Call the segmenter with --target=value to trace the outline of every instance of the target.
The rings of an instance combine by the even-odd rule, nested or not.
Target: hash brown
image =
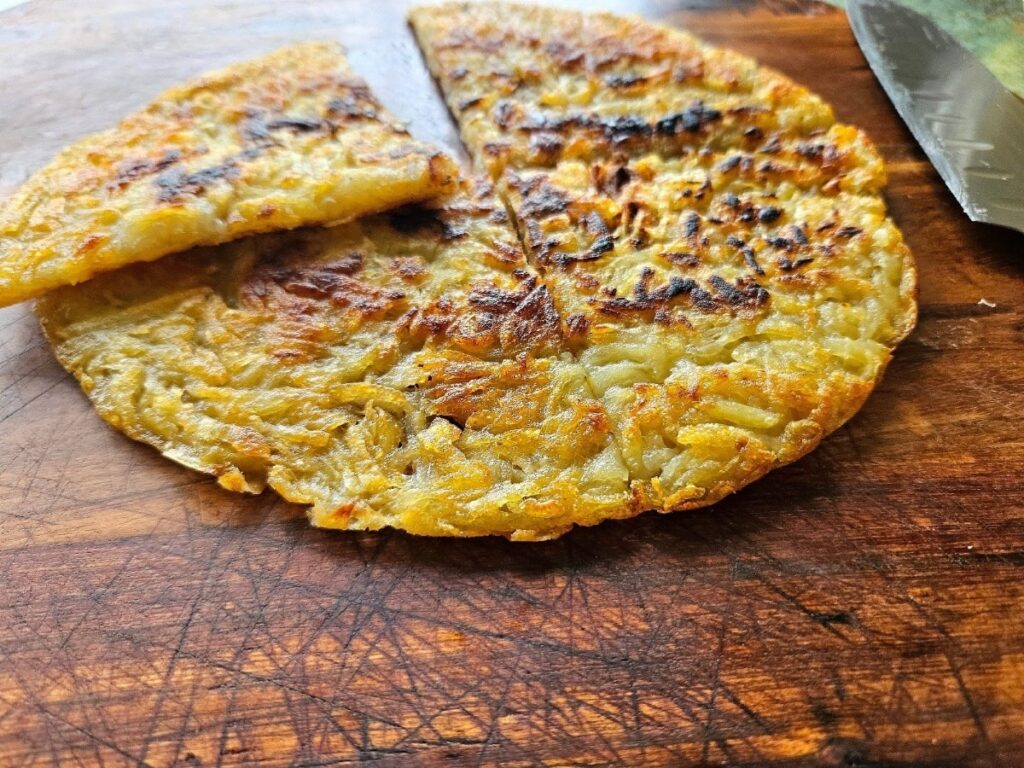
[[[427,535],[502,535],[521,540],[552,538],[576,524],[707,505],[805,453],[854,414],[916,319],[914,263],[880,196],[886,179],[881,159],[863,132],[835,123],[826,104],[781,76],[671,30],[612,16],[476,4],[413,12],[417,34],[451,104],[494,89],[510,106],[455,109],[470,152],[491,177],[447,203],[392,212],[333,228],[267,235],[125,269],[45,296],[38,309],[60,361],[75,374],[106,420],[184,464],[215,474],[227,489],[256,491],[268,484],[289,500],[310,505],[314,525],[355,530],[391,526]],[[608,72],[635,83],[601,94]],[[487,73],[516,73],[506,94]],[[539,113],[545,130],[540,155],[533,120]],[[583,106],[558,93],[591,93]],[[549,48],[565,61],[552,73]],[[617,56],[600,58],[612,39]]]
[[[444,154],[411,138],[348,67],[340,48],[330,43],[300,44],[208,74],[168,91],[112,129],[84,139],[66,149],[33,176],[0,209],[0,307],[31,298],[59,285],[79,283],[95,274],[137,261],[148,261],[198,245],[216,244],[254,233],[337,222],[411,202],[427,200],[454,189],[458,169]]]

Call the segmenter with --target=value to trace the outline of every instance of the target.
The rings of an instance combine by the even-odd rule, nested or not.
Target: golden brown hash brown
[[[713,48],[686,33],[608,14],[585,14],[528,6],[482,3],[417,8],[409,16],[426,58],[478,163],[490,172],[514,217],[530,260],[550,290],[594,395],[607,410],[638,508],[678,509],[709,504],[770,470],[802,455],[854,414],[879,379],[895,347],[912,329],[916,314],[914,261],[883,206],[884,164],[868,138],[856,128],[835,123],[831,108],[800,85],[740,54]]]
[[[430,199],[454,188],[458,168],[443,154],[415,140],[381,107],[364,82],[352,74],[338,46],[326,42],[298,45],[209,74],[170,90],[113,129],[86,138],[62,151],[50,164],[34,174],[0,210],[0,306],[35,297],[56,286],[81,282],[94,274],[137,261],[148,261],[195,246],[216,244],[254,233],[341,221],[402,204]]]
[[[79,379],[105,419],[185,465],[216,474],[228,489],[257,490],[267,483],[288,499],[311,505],[313,524],[346,529],[400,528],[422,534],[552,538],[576,524],[707,505],[811,449],[858,410],[914,321],[914,264],[880,197],[885,172],[878,154],[861,131],[834,123],[829,108],[803,89],[737,55],[708,48],[687,35],[637,21],[517,6],[481,4],[415,11],[413,25],[477,162],[490,173],[502,206],[486,181],[430,208],[407,208],[334,228],[270,235],[135,266],[47,296],[38,309],[59,358]]]
[[[562,350],[561,326],[547,291],[527,265],[504,212],[484,186],[472,197],[466,192],[440,209],[405,209],[331,228],[266,235],[129,267],[47,294],[36,307],[59,359],[77,378],[101,415],[114,426],[189,467],[216,474],[227,489],[257,491],[267,483],[288,500],[311,505],[315,525],[359,529],[394,526],[419,534],[462,535],[498,533],[530,539],[556,535],[572,525],[630,513],[626,479],[601,406],[589,396],[582,368]]]

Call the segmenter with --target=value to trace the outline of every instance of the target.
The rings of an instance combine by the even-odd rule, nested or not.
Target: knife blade
[[[867,60],[897,110],[971,220],[1002,225],[1024,232],[1024,102],[1004,87],[970,52],[926,17],[890,0],[848,0],[847,9],[853,32]]]

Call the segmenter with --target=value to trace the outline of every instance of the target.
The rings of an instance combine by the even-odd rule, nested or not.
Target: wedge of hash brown
[[[338,45],[309,42],[209,74],[168,91],[112,129],[84,139],[66,149],[33,176],[0,209],[0,306],[35,297],[56,286],[79,283],[95,274],[137,261],[148,261],[195,246],[221,243],[249,234],[345,220],[406,203],[430,199],[454,189],[457,169],[444,154],[413,139],[381,106],[363,82],[351,72]]]

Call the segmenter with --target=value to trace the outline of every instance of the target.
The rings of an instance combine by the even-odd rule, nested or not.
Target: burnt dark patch
[[[115,177],[107,186],[108,191],[121,190],[131,182],[140,178],[163,171],[183,159],[183,154],[177,150],[170,150],[156,160],[146,158],[136,160],[124,161],[118,165]]]
[[[777,263],[780,269],[784,271],[792,271],[812,262],[813,262],[813,258],[807,257],[803,257],[793,260],[786,257],[779,259]]]
[[[338,97],[330,100],[327,105],[327,114],[329,118],[368,119],[376,119],[379,114],[379,109],[368,89],[362,91],[355,91],[350,95],[343,97]]]
[[[506,131],[510,126],[518,111],[518,109],[514,103],[503,100],[494,105],[492,113],[494,119],[499,128]]]
[[[163,203],[179,203],[185,195],[201,196],[209,186],[221,180],[231,180],[237,178],[240,172],[237,163],[234,159],[230,159],[225,162],[189,173],[177,168],[164,172],[155,178],[155,182],[158,188],[158,200]]]
[[[773,134],[758,150],[760,153],[772,155],[779,153],[782,149],[782,144],[781,139],[778,134]]]
[[[271,131],[286,129],[298,132],[312,132],[325,130],[329,130],[330,126],[327,122],[318,118],[294,117],[280,117],[266,122],[266,128]]]
[[[844,226],[836,231],[835,236],[841,238],[849,239],[855,237],[863,233],[863,229],[855,226]]]
[[[740,307],[755,308],[761,306],[768,300],[769,294],[764,288],[755,282],[740,280],[734,285],[717,275],[712,275],[709,282],[718,294],[732,307]]]
[[[699,265],[699,259],[695,254],[688,252],[667,251],[660,254],[661,257],[676,265],[686,267],[693,267]]]
[[[779,219],[783,214],[783,210],[775,206],[769,205],[761,208],[758,212],[757,217],[760,222],[765,223],[770,223]]]
[[[663,118],[656,123],[654,129],[656,133],[674,135],[684,131],[688,133],[698,133],[711,124],[721,119],[722,114],[719,110],[708,107],[703,101],[697,100],[682,111]]]
[[[808,245],[809,241],[805,232],[802,226],[792,225],[787,229],[793,241],[799,245],[804,246]]]
[[[596,190],[610,197],[617,197],[621,191],[634,177],[634,173],[624,164],[618,164],[611,167],[596,162],[591,169],[591,176]]]
[[[688,238],[696,234],[700,228],[701,222],[701,216],[696,212],[690,212],[684,224],[683,235]]]
[[[605,84],[609,87],[618,89],[631,87],[645,82],[649,79],[647,76],[636,74],[620,74],[618,75],[610,75],[604,78]]]
[[[563,267],[576,262],[584,262],[597,260],[604,254],[614,249],[615,245],[614,239],[610,234],[606,234],[597,238],[586,250],[572,253],[559,253],[554,255],[550,260],[556,264]]]
[[[582,336],[587,332],[590,326],[590,321],[585,315],[577,313],[569,315],[565,320],[565,324],[569,335],[576,336]]]
[[[520,214],[525,217],[549,216],[562,213],[568,208],[569,200],[565,193],[541,179],[539,184],[532,184],[521,189],[524,196],[524,201],[521,207]]]
[[[550,159],[554,159],[564,148],[564,143],[560,137],[556,134],[544,132],[531,135],[529,144],[530,148],[533,152]]]
[[[726,239],[726,243],[740,251],[743,256],[745,262],[756,274],[763,275],[764,271],[757,261],[756,253],[753,248],[744,241],[734,236],[730,236]]]
[[[743,155],[732,155],[717,165],[717,169],[723,173],[728,173],[736,169],[741,163],[743,159]]]

